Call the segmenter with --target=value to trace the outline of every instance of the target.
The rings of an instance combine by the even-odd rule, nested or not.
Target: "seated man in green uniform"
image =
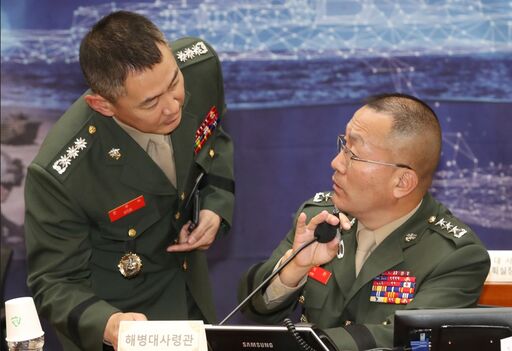
[[[226,113],[221,66],[216,53],[206,42],[195,38],[185,38],[169,44],[160,30],[146,18],[134,13],[119,11],[104,17],[87,33],[80,46],[80,64],[89,88],[55,124],[28,170],[25,193],[26,203],[26,238],[29,270],[28,281],[40,314],[49,320],[56,330],[65,350],[101,350],[104,341],[116,347],[120,320],[146,320],[201,319],[210,323],[216,320],[204,252],[220,233],[226,232],[231,225],[234,202],[233,159],[232,141],[219,124]]]
[[[475,306],[490,266],[490,260],[486,249],[472,230],[454,216],[428,193],[440,157],[441,147],[441,130],[436,115],[428,105],[414,97],[401,94],[387,94],[370,98],[354,115],[347,125],[344,134],[338,136],[338,153],[331,163],[334,173],[332,177],[333,187],[331,192],[319,193],[298,210],[293,228],[268,260],[251,268],[242,280],[239,295],[243,298],[304,243],[312,239],[317,226],[324,222],[337,226],[340,234],[327,243],[314,243],[298,254],[270,283],[267,288],[253,297],[244,311],[249,317],[263,323],[278,323],[290,314],[298,304],[302,305],[302,320],[312,323],[325,330],[340,350],[359,350],[393,346],[393,314],[397,309],[452,308]]]

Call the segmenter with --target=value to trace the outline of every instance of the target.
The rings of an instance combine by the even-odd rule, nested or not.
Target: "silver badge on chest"
[[[118,266],[119,272],[126,278],[132,278],[138,275],[142,268],[142,261],[138,255],[131,252],[124,255],[120,260]]]

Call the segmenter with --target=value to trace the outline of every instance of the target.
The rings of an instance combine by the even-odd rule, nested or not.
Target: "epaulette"
[[[474,241],[474,234],[470,228],[455,217],[450,214],[446,214],[443,216],[432,216],[428,218],[429,227],[436,232],[440,234],[444,237],[454,242],[457,246],[461,246]]]
[[[96,131],[96,127],[93,125],[86,125],[78,131],[78,133],[61,149],[47,167],[49,172],[62,182],[66,179],[81,158],[85,155],[92,145]]]
[[[203,40],[196,38],[184,38],[176,41],[171,44],[172,50],[176,59],[178,65],[180,69],[184,69],[184,68],[197,63],[208,59],[215,56],[213,49],[206,44]]]

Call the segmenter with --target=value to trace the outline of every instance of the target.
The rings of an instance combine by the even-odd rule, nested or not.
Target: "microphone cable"
[[[292,322],[290,318],[286,318],[282,321],[284,325],[292,335],[300,348],[303,351],[317,351],[317,350],[310,346],[300,335],[297,331],[295,326],[293,322]]]

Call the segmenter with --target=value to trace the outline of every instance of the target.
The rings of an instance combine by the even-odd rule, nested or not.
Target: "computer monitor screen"
[[[288,331],[286,327],[280,326],[227,326],[205,325],[209,351],[254,351],[275,350],[298,351],[304,350],[299,344],[294,336]],[[296,331],[300,339],[313,349],[319,351],[337,351],[337,349],[323,333],[322,331],[310,326],[296,325]]]
[[[394,341],[394,347],[409,347],[428,344],[431,351],[450,350],[489,350],[500,350],[500,340],[507,337],[512,336],[512,308],[483,308],[445,309],[401,310],[395,312]]]

